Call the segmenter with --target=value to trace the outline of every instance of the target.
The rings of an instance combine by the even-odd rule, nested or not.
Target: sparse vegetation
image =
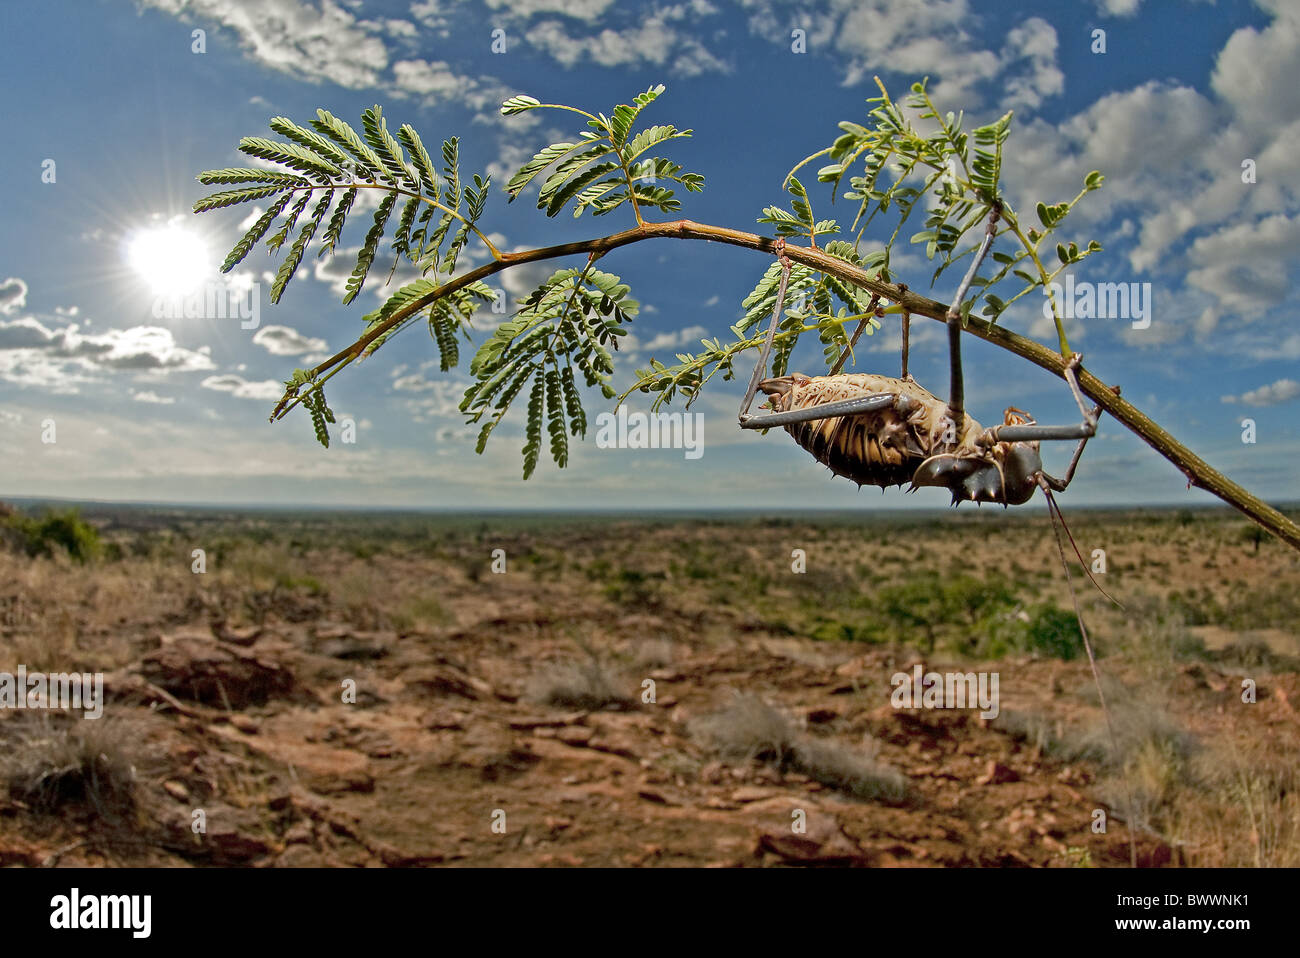
[[[257,843],[285,832],[297,812],[266,812],[273,789],[310,784],[315,753],[357,755],[372,771],[374,788],[327,798],[382,829],[416,808],[423,836],[430,802],[454,809],[524,799],[539,822],[573,816],[555,797],[599,785],[598,828],[568,828],[533,847],[473,846],[472,862],[530,863],[566,841],[582,845],[587,862],[624,864],[633,833],[648,829],[688,864],[733,824],[742,846],[781,801],[824,802],[866,846],[941,824],[955,839],[927,846],[931,864],[1009,864],[1008,849],[1038,865],[1109,866],[1128,862],[1125,818],[1133,817],[1147,852],[1158,843],[1182,865],[1296,865],[1300,844],[1295,727],[1297,643],[1290,615],[1300,588],[1300,569],[1285,550],[1234,541],[1235,517],[1079,513],[1070,518],[1080,544],[1105,546],[1110,566],[1100,581],[1125,604],[1118,610],[1075,577],[1104,672],[1121,747],[1110,746],[1052,544],[1038,515],[850,515],[689,521],[544,516],[504,517],[154,512],[86,506],[80,520],[98,531],[102,561],[76,562],[62,545],[32,555],[21,545],[0,552],[0,670],[120,670],[128,679],[151,650],[209,639],[228,643],[211,654],[281,661],[303,686],[321,691],[355,677],[362,707],[323,704],[304,710],[276,697],[244,716],[171,681],[175,705],[127,682],[112,708],[171,730],[167,775],[141,770],[136,735],[95,747],[59,719],[45,737],[15,737],[34,716],[0,715],[7,758],[0,790],[0,837],[65,830],[50,846],[78,837],[81,824],[114,813],[146,844],[113,846],[120,861],[135,847],[190,849],[188,823],[170,820],[164,833],[139,831],[163,805],[227,804],[219,820],[243,822],[223,847],[203,842],[201,861],[273,855]],[[992,662],[1002,677],[1002,714],[988,726],[967,713],[890,710],[888,676],[919,661],[964,671]],[[997,779],[1005,767],[1038,790],[1057,824],[1045,824],[1064,852],[1010,827],[1024,803]],[[713,809],[707,837],[688,837],[681,806]],[[1091,835],[1079,800],[1114,812],[1110,834]],[[1259,705],[1239,704],[1242,676],[1259,683]],[[654,672],[658,702],[642,703],[636,690]],[[807,573],[790,570],[791,549],[806,550]],[[194,548],[206,550],[206,574],[192,572]],[[491,572],[496,548],[507,554],[507,574]],[[195,723],[175,709],[201,709]]]
[[[879,761],[871,743],[859,749],[816,738],[795,728],[789,720],[773,707],[752,696],[741,696],[723,710],[697,719],[693,724],[694,732],[711,743],[724,756],[735,759],[756,760],[772,764],[779,772],[794,771],[807,776],[812,780],[862,799],[902,800],[907,792],[905,780],[899,772]]]
[[[618,690],[616,682],[609,674],[610,668],[590,644],[580,641],[579,645],[585,654],[583,660],[571,660],[548,666],[537,673],[530,682],[526,694],[529,699],[540,704],[573,709],[596,711],[608,708],[630,708],[633,703],[630,697]]]
[[[85,805],[99,818],[113,825],[128,823],[135,810],[137,775],[133,760],[134,734],[126,723],[109,719],[91,720],[30,712],[21,718],[0,723],[0,768],[12,798],[17,798],[39,815],[60,814],[69,803]]]
[[[47,510],[39,517],[29,517],[15,511],[0,517],[0,521],[9,531],[8,538],[29,556],[52,556],[65,554],[77,562],[86,562],[99,557],[103,549],[98,530],[82,518],[77,509]]]

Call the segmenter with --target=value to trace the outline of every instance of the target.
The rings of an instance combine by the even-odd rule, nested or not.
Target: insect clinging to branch
[[[990,215],[985,237],[948,313],[951,384],[946,404],[914,381],[908,372],[908,318],[905,312],[901,379],[871,374],[840,374],[846,351],[827,376],[788,375],[771,379],[762,379],[780,320],[790,269],[782,238],[775,244],[782,271],[771,323],[739,413],[740,428],[757,430],[782,425],[800,445],[836,473],[861,484],[928,486],[948,487],[956,504],[964,500],[1019,505],[1028,501],[1039,487],[1047,497],[1068,487],[1088,439],[1095,434],[1101,406],[1089,410],[1076,380],[1082,356],[1073,353],[1064,374],[1084,419],[1074,426],[1044,426],[1016,407],[1006,409],[1003,424],[986,429],[965,413],[960,346],[961,324],[960,305],[993,239],[998,215],[996,209]],[[1058,479],[1043,470],[1038,447],[1043,440],[1078,440],[1078,444],[1063,478]],[[751,416],[749,409],[759,389],[768,395],[773,413]],[[861,319],[854,341],[870,318]]]

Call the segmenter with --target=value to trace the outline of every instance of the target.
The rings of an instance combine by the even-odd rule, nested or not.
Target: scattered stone
[[[638,757],[632,750],[607,738],[592,738],[585,744],[593,750],[635,761]]]
[[[263,627],[254,625],[241,628],[232,627],[228,626],[225,620],[219,620],[212,625],[212,631],[218,639],[227,643],[243,647],[248,647],[254,644],[262,635],[265,631]]]
[[[558,728],[582,723],[588,713],[584,712],[576,712],[556,717],[552,716],[531,716],[509,720],[509,727],[514,730],[526,731],[543,728]]]
[[[730,796],[731,801],[743,804],[754,802],[773,797],[780,793],[775,789],[752,785],[745,785],[732,792]]]
[[[556,731],[556,738],[566,744],[577,747],[585,747],[590,744],[594,734],[594,730],[588,727],[580,726],[566,726]]]
[[[436,695],[453,695],[473,700],[494,697],[494,691],[488,683],[474,678],[454,667],[442,665],[440,666],[422,666],[409,669],[402,676],[403,680],[423,694]]]
[[[247,650],[222,642],[210,636],[204,637],[191,634],[179,634],[165,638],[161,646],[141,659],[136,669],[147,681],[180,698],[231,710],[265,704],[270,698],[315,698],[298,686],[292,671],[272,654]]]
[[[983,785],[1010,783],[1020,781],[1020,776],[1016,771],[1007,766],[990,759],[985,772],[980,778],[976,780],[976,784]]]
[[[790,864],[817,866],[867,866],[870,862],[868,854],[842,831],[838,824],[824,815],[811,817],[806,834],[795,834],[787,827],[776,831],[760,832],[757,842],[757,854],[772,853]]]
[[[315,635],[311,644],[311,651],[319,655],[350,661],[371,661],[387,657],[397,640],[396,634],[389,632],[346,632],[341,634],[331,631],[324,634],[318,631]]]
[[[322,855],[308,844],[300,843],[289,844],[285,849],[274,861],[274,868],[302,868],[319,867],[323,864]]]
[[[315,839],[314,829],[309,821],[298,821],[286,831],[283,840],[286,845],[299,844],[313,844]]]
[[[288,766],[292,771],[292,776],[306,788],[321,794],[340,792],[370,792],[374,790],[375,782],[366,756],[358,751],[299,741],[282,740],[259,736],[252,738],[239,738],[242,743]],[[219,732],[221,725],[213,728]]]
[[[847,678],[855,678],[863,674],[866,670],[868,661],[866,656],[861,656],[849,660],[835,669],[835,674]]]
[[[190,793],[187,787],[183,783],[173,780],[169,780],[164,782],[162,786],[165,791],[174,798],[182,802],[188,801],[190,797]]]
[[[425,715],[422,723],[424,728],[431,730],[464,730],[467,713],[451,709],[442,708],[432,710]]]
[[[638,790],[637,794],[639,798],[652,803],[673,807],[680,807],[683,803],[680,799],[670,796],[659,790],[646,787]]]
[[[389,868],[402,868],[425,867],[442,863],[447,859],[445,855],[435,852],[408,852],[385,844],[376,846],[381,862]]]

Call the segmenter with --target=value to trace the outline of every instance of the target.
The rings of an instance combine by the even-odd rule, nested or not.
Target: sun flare
[[[176,224],[143,229],[130,240],[128,248],[128,259],[131,266],[158,295],[182,295],[193,291],[211,270],[210,252],[200,237]]]

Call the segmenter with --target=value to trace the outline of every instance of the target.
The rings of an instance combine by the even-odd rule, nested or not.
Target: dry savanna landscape
[[[0,862],[7,865],[384,866],[1128,866],[1130,827],[1142,867],[1300,865],[1300,555],[1226,510],[1072,511],[1072,534],[1121,608],[1105,600],[1071,564],[1115,728],[1108,734],[1046,513],[992,509],[910,514],[808,514],[789,517],[358,514],[85,506],[79,513],[26,503],[0,517],[0,671],[103,672],[106,703],[100,720],[52,710],[0,709]],[[923,670],[998,675],[998,710],[894,707],[893,676]]]

